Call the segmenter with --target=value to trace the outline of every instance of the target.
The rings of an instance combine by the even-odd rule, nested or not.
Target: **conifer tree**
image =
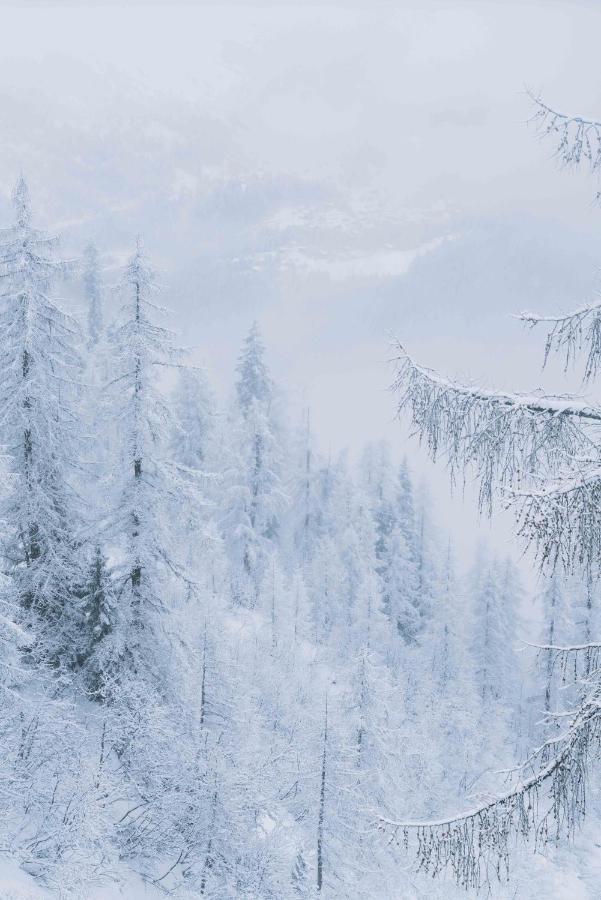
[[[109,569],[101,547],[97,545],[82,582],[80,598],[87,642],[82,648],[81,661],[85,689],[91,698],[99,700],[103,699],[105,677],[114,662],[113,658],[112,631],[116,627],[117,617],[115,590],[112,573]]]
[[[223,524],[232,564],[232,590],[235,601],[244,605],[254,606],[258,599],[270,549],[278,538],[280,526],[280,512],[285,498],[281,483],[281,450],[273,384],[264,360],[264,348],[256,322],[247,336],[237,367],[238,378],[236,385],[237,400],[229,461],[225,470],[226,496]]]
[[[389,601],[391,618],[398,636],[407,644],[415,643],[422,628],[427,597],[427,582],[426,518],[423,512],[419,521],[419,529],[414,507],[414,490],[407,464],[404,460],[399,469],[394,500],[394,520],[387,542],[385,553],[386,566],[385,591]]]
[[[480,704],[479,729],[486,736],[486,742],[500,751],[507,746],[510,735],[517,723],[514,718],[517,714],[519,694],[515,650],[516,639],[517,587],[510,563],[500,564],[497,560],[489,558],[486,548],[480,547],[471,574],[471,650],[474,668],[474,683]]]
[[[172,426],[170,412],[160,389],[160,368],[176,363],[178,355],[171,332],[154,322],[161,311],[152,300],[157,290],[155,278],[146,260],[142,245],[138,240],[137,248],[126,266],[121,283],[123,302],[120,322],[112,331],[115,376],[109,387],[117,413],[118,457],[114,464],[113,494],[115,498],[107,535],[120,552],[116,578],[115,623],[110,623],[111,639],[115,644],[115,652],[134,672],[149,677],[163,656],[156,642],[161,631],[160,618],[168,613],[173,581],[187,583],[187,576],[176,551],[175,535],[169,525],[170,514],[190,495],[190,483],[182,479],[176,466],[168,459],[167,448]]]
[[[289,479],[288,493],[291,499],[288,510],[288,539],[291,543],[289,553],[297,558],[301,566],[308,564],[315,552],[320,526],[320,463],[315,446],[315,441],[311,425],[310,408],[303,410],[303,421],[293,434],[291,445],[293,464]]]
[[[78,594],[81,572],[79,531],[80,511],[78,499],[72,485],[81,451],[82,429],[74,407],[79,389],[78,327],[52,296],[54,284],[66,272],[65,265],[54,256],[57,239],[33,227],[29,193],[24,177],[19,178],[13,196],[16,222],[0,235],[0,325],[3,335],[0,351],[0,439],[10,455],[11,489],[4,503],[4,515],[9,527],[4,540],[4,556],[10,567],[9,597],[20,606],[23,621],[37,636],[31,649],[35,657],[56,665],[73,667],[79,659],[82,617]]]
[[[215,398],[205,369],[195,369],[181,368],[178,374],[178,382],[174,392],[172,406],[176,427],[173,439],[172,451],[174,458],[184,466],[198,471],[211,472],[215,463],[214,456],[214,442],[216,438],[217,415]]]
[[[600,409],[593,403],[575,395],[514,394],[456,382],[416,363],[400,346],[395,386],[401,411],[408,410],[413,423],[433,457],[445,454],[453,477],[461,467],[474,468],[480,482],[480,507],[490,513],[499,492],[515,508],[520,534],[533,546],[542,569],[561,565],[568,573],[577,569],[586,580],[599,574],[601,553],[600,475],[598,461]],[[581,644],[545,648],[561,662],[570,662],[578,677],[579,697],[559,737],[535,749],[509,790],[467,814],[411,825],[417,840],[417,852],[423,866],[436,874],[449,865],[461,885],[479,887],[492,867],[496,872],[507,871],[510,844],[515,835],[532,836],[544,841],[563,832],[572,834],[584,815],[588,764],[601,745],[600,685],[597,677],[591,679],[600,645],[592,639]],[[556,351],[570,364],[583,353],[584,382],[594,380],[601,365],[601,303],[593,302],[568,315],[552,316],[524,313],[521,318],[528,326],[548,328],[544,360]],[[535,116],[547,135],[557,135],[559,157],[569,166],[588,161],[596,168],[600,157],[599,123],[558,113],[536,99]],[[401,822],[387,823],[394,834],[408,833]]]

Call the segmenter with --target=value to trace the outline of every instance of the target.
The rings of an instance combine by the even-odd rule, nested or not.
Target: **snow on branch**
[[[531,118],[543,136],[552,136],[557,141],[556,154],[563,166],[576,166],[584,162],[588,163],[592,171],[597,171],[601,166],[601,122],[576,116],[572,117],[556,111],[544,103],[539,97],[529,92],[530,97],[534,105],[534,112]]]
[[[529,312],[522,313],[518,318],[531,328],[541,324],[548,329],[545,345],[544,365],[548,362],[551,353],[563,354],[565,370],[575,362],[581,350],[585,347],[586,353],[584,364],[584,381],[589,381],[595,377],[601,364],[601,302],[584,306],[571,313],[559,316],[543,316]]]
[[[537,393],[526,395],[484,390],[455,383],[430,370],[416,364],[399,344],[399,355],[396,361],[396,376],[392,388],[398,396],[398,414],[408,410],[420,439],[425,441],[433,459],[441,452],[446,455],[453,478],[459,468],[474,465],[480,481],[480,506],[490,512],[495,489],[518,488],[524,484],[529,486],[537,473],[556,471],[569,460],[591,449],[590,426],[601,425],[601,411],[573,397],[553,397]]]
[[[542,564],[550,563],[554,568],[559,562],[565,571],[572,571],[578,566],[589,572],[597,571],[601,557],[601,465],[597,462],[580,472],[572,472],[547,484],[543,490],[516,491],[513,496],[522,501],[520,519],[520,532],[535,548]]]
[[[553,652],[560,654],[569,654],[581,652],[596,651],[601,651],[601,642],[596,641],[579,644],[564,645],[536,644],[525,641],[526,645],[540,651]]]
[[[539,655],[546,654],[551,662],[551,670],[559,671],[564,682],[569,679],[575,683],[579,682],[588,684],[592,678],[599,675],[601,660],[601,642],[594,642],[566,645],[553,645],[527,644],[538,651]],[[551,717],[557,720],[561,714],[553,713]]]
[[[598,686],[583,702],[564,736],[546,743],[529,761],[529,766],[538,765],[537,771],[520,781],[511,791],[463,814],[436,821],[395,821],[381,817],[376,826],[408,850],[411,841],[420,868],[434,876],[449,868],[461,887],[477,889],[489,881],[491,876],[503,879],[509,874],[509,855],[512,844],[518,839],[526,841],[532,835],[537,846],[557,840],[561,834],[572,835],[585,814],[587,766],[593,752],[598,752],[601,742],[601,690]]]

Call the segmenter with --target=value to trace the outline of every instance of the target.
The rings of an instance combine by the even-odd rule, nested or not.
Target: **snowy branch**
[[[573,834],[585,812],[585,787],[588,763],[592,753],[599,750],[601,739],[601,689],[596,688],[585,701],[573,720],[563,741],[546,742],[538,755],[539,770],[519,783],[510,792],[465,813],[434,821],[396,821],[384,818],[378,819],[378,827],[408,848],[411,833],[416,841],[415,850],[420,868],[434,875],[449,867],[460,886],[477,889],[493,874],[500,878],[508,875],[510,845],[518,837],[525,841],[532,834],[537,845],[558,839],[561,833]],[[561,742],[561,749],[553,754],[552,748]]]
[[[418,434],[426,443],[433,459],[442,451],[447,457],[453,477],[461,466],[474,465],[480,480],[480,506],[490,511],[495,489],[528,483],[535,473],[557,470],[560,464],[591,447],[590,427],[601,425],[601,410],[573,397],[555,397],[537,393],[526,395],[489,391],[454,383],[435,372],[418,365],[399,347],[395,380],[392,389],[397,394],[399,414],[408,409]]]
[[[591,171],[597,171],[601,165],[601,122],[576,116],[571,116],[558,112],[547,105],[537,96],[530,92],[530,97],[534,104],[534,112],[531,119],[536,125],[540,134],[544,136],[552,136],[556,141],[556,155],[563,166],[576,166],[583,162],[588,162]]]
[[[565,571],[573,571],[575,566],[583,567],[587,572],[597,571],[601,557],[601,466],[594,464],[578,473],[570,472],[566,475],[558,477],[540,490],[516,491],[513,496],[521,501],[520,532],[535,548],[542,564],[549,563],[553,566],[559,563]]]
[[[582,349],[586,349],[584,364],[584,379],[586,383],[596,376],[601,362],[601,302],[586,305],[570,313],[559,316],[544,316],[529,312],[522,313],[519,317],[526,325],[532,328],[540,324],[549,329],[545,340],[544,363],[546,365],[551,353],[563,354],[565,370],[575,362]]]

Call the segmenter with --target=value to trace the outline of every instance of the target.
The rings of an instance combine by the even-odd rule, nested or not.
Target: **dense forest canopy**
[[[0,204],[0,900],[481,900],[599,900],[601,880],[600,680],[601,306],[597,292],[601,96],[589,70],[597,52],[601,12],[588,2],[375,3],[281,4],[36,1],[2,6]]]
[[[100,252],[90,245],[75,263],[59,259],[56,238],[36,228],[26,182],[21,176],[14,191],[14,221],[1,234],[3,348],[0,357],[0,427],[5,475],[2,488],[2,847],[42,888],[67,897],[109,896],[111,885],[144,883],[159,896],[228,898],[448,896],[453,889],[408,865],[409,830],[399,824],[399,812],[420,816],[419,851],[427,871],[450,859],[464,886],[509,874],[519,880],[525,863],[519,854],[508,871],[509,830],[536,821],[511,799],[501,802],[508,824],[488,832],[503,866],[469,854],[456,864],[469,819],[435,826],[440,810],[463,808],[499,789],[494,770],[520,760],[547,732],[540,711],[554,712],[563,700],[557,667],[516,652],[523,591],[515,564],[478,547],[469,572],[458,572],[451,539],[438,528],[428,491],[384,441],[369,443],[356,463],[320,451],[308,408],[296,417],[269,371],[269,351],[255,322],[242,342],[228,405],[219,407],[206,370],[188,366],[160,305],[158,281],[139,238],[115,288],[106,284]],[[542,582],[541,601],[546,611],[540,642],[560,646],[586,643],[593,627],[595,582],[554,576]],[[414,410],[427,410],[442,382],[407,361]],[[444,426],[454,416],[453,390],[478,409],[507,399],[468,396],[447,385],[441,410]],[[82,322],[56,294],[64,281],[85,300]],[[540,397],[520,410],[520,421],[538,428]],[[460,410],[462,429],[477,420],[470,404]],[[495,815],[500,801],[487,800],[475,815]],[[550,743],[572,761],[575,745]],[[596,646],[590,645],[588,673],[596,663]],[[566,824],[576,824],[578,805]]]

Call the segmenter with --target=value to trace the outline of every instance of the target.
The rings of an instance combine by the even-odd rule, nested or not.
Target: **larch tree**
[[[112,575],[102,544],[102,528],[108,512],[106,488],[106,476],[111,464],[111,443],[115,435],[106,426],[110,416],[105,389],[112,363],[109,358],[104,311],[105,292],[97,248],[92,242],[84,249],[82,278],[87,330],[87,353],[85,359],[85,385],[81,398],[86,400],[83,411],[89,436],[86,459],[86,482],[81,487],[92,514],[86,524],[90,544],[81,591],[82,609],[86,624],[86,643],[82,668],[84,690],[92,697],[101,699],[103,673],[109,661],[106,655],[115,618],[115,595]]]
[[[569,620],[567,605],[567,596],[564,586],[564,581],[557,573],[553,573],[550,577],[545,579],[541,596],[543,611],[543,627],[541,643],[545,646],[555,646],[566,642],[568,638]],[[544,660],[545,683],[544,688],[544,710],[548,713],[557,708],[557,676],[562,674],[556,670],[554,658],[551,653],[546,653]]]
[[[388,616],[393,617],[393,609],[395,605],[395,590],[392,585],[393,571],[395,563],[399,556],[397,544],[399,535],[394,533],[399,526],[399,511],[396,500],[394,470],[390,457],[390,449],[384,441],[377,444],[369,444],[364,451],[361,462],[361,483],[368,499],[375,527],[375,551],[377,562],[377,570],[382,582],[382,605]],[[407,554],[403,554],[403,568],[405,572],[410,565]]]
[[[15,223],[0,234],[0,326],[3,336],[0,352],[0,440],[8,453],[11,476],[9,491],[5,494],[3,516],[9,524],[2,552],[11,577],[7,585],[10,600],[20,606],[23,623],[37,636],[30,650],[35,657],[58,666],[77,667],[81,654],[81,636],[84,626],[79,595],[82,559],[80,538],[81,504],[73,485],[78,475],[83,438],[82,427],[74,406],[80,390],[79,330],[75,321],[52,295],[54,283],[66,273],[66,265],[55,257],[56,239],[32,226],[28,187],[23,177],[18,180],[13,196]]]
[[[284,498],[281,482],[282,451],[275,407],[274,386],[264,359],[265,349],[255,322],[244,342],[237,366],[236,403],[234,414],[233,437],[229,451],[230,458],[224,476],[227,497],[224,510],[223,525],[232,564],[232,595],[237,604],[252,606],[257,603],[270,550],[278,538],[280,526],[279,516]]]
[[[289,555],[297,557],[301,566],[307,565],[314,555],[318,538],[320,518],[319,499],[320,461],[315,445],[315,440],[311,424],[311,410],[307,408],[303,410],[302,423],[293,433],[291,444],[292,463],[288,478],[287,492],[291,499],[287,517],[287,539],[290,544]]]
[[[414,643],[421,629],[423,622],[427,567],[425,537],[426,519],[424,514],[417,518],[415,513],[413,483],[405,460],[399,468],[396,486],[394,509],[394,523],[387,541],[386,554],[386,576],[387,592],[390,603],[390,615],[398,635],[406,645]]]
[[[184,466],[197,471],[212,471],[217,420],[216,401],[205,369],[181,368],[178,374],[178,382],[173,395],[172,405],[176,427],[172,440],[172,453],[175,459]]]
[[[186,515],[187,522],[182,529],[195,537],[191,540],[186,541],[187,551],[183,556],[191,580],[188,585],[187,594],[189,600],[199,601],[201,580],[206,586],[209,570],[213,571],[211,581],[215,584],[215,569],[221,542],[213,516],[218,507],[221,484],[220,471],[222,464],[217,452],[220,445],[219,420],[214,394],[205,370],[180,367],[178,374],[178,380],[171,399],[172,423],[170,438],[170,458],[177,468],[179,479],[187,483],[187,498],[181,513]]]
[[[479,729],[479,742],[475,745],[472,739],[478,718],[479,700],[474,661],[469,639],[474,623],[474,604],[469,608],[454,571],[452,549],[449,543],[440,575],[431,617],[427,624],[421,647],[421,653],[432,674],[431,685],[427,675],[423,678],[424,705],[430,707],[427,717],[430,728],[435,727],[431,742],[439,747],[438,767],[441,781],[448,793],[458,795],[481,755],[485,738]],[[447,748],[456,748],[450,754]]]
[[[118,457],[113,464],[113,506],[105,529],[108,539],[117,550],[115,618],[110,628],[114,656],[141,677],[148,676],[164,656],[157,645],[161,630],[159,619],[167,612],[174,579],[187,583],[187,575],[176,551],[177,539],[168,523],[176,505],[185,506],[191,490],[190,480],[182,478],[180,468],[168,458],[167,449],[172,426],[170,412],[160,387],[160,369],[177,363],[178,355],[172,332],[155,322],[162,311],[153,301],[158,287],[139,240],[136,250],[126,266],[120,285],[123,303],[119,324],[111,332],[115,376],[107,388],[113,397],[118,439]]]
[[[601,407],[575,395],[549,395],[539,391],[526,394],[510,393],[457,382],[417,363],[399,346],[395,390],[401,414],[406,411],[433,458],[445,454],[453,478],[462,466],[474,470],[480,482],[480,507],[491,513],[495,497],[499,495],[515,510],[521,536],[533,547],[541,568],[581,569],[587,576],[598,575],[601,554]],[[508,873],[510,848],[517,837],[533,837],[538,845],[574,831],[585,814],[587,775],[592,759],[598,757],[601,740],[601,681],[598,674],[601,644],[588,640],[581,644],[544,647],[561,662],[569,661],[580,674],[578,700],[570,714],[562,719],[560,731],[540,746],[516,772],[509,790],[469,811],[433,821],[411,822],[381,820],[382,828],[406,840],[413,833],[421,866],[435,875],[449,866],[461,885],[477,887],[492,873]],[[584,383],[591,383],[601,367],[601,302],[594,302],[565,315],[552,316],[524,313],[521,318],[530,328],[547,327],[545,361],[554,351],[564,355],[566,366],[583,358]],[[558,155],[566,166],[588,161],[595,172],[601,164],[601,123],[560,115],[536,99],[535,117],[545,134],[559,138]]]
[[[485,548],[479,547],[470,576],[470,588],[471,606],[469,642],[474,668],[474,685],[479,701],[478,731],[483,736],[485,745],[506,750],[518,704],[519,694],[515,653],[516,635],[516,598],[511,590],[505,588],[511,584],[510,567],[489,556]]]

